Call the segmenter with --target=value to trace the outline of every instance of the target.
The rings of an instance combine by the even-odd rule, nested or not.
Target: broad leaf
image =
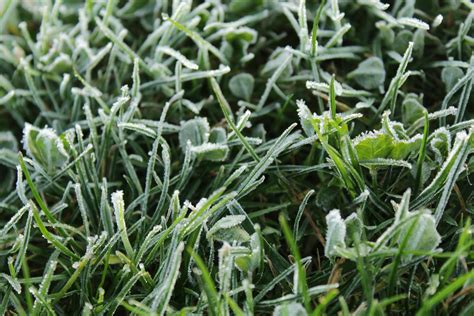
[[[187,143],[190,142],[192,146],[196,146],[201,145],[207,142],[209,138],[209,134],[210,128],[208,123],[207,118],[198,117],[187,121],[181,124],[181,128],[179,134],[179,141],[180,145],[183,150],[187,147]]]
[[[252,95],[254,87],[254,80],[253,76],[247,73],[241,73],[231,78],[229,82],[229,88],[232,94],[238,98],[249,101]]]
[[[50,173],[57,169],[61,168],[68,160],[69,156],[65,150],[62,142],[54,130],[49,128],[39,129],[27,123],[23,131],[23,144],[27,154],[45,168],[48,173]]]
[[[335,246],[345,246],[346,229],[346,225],[344,221],[341,217],[339,209],[335,209],[330,212],[326,217],[327,228],[326,235],[325,256],[329,258],[333,257],[336,253],[335,252]]]
[[[404,225],[400,236],[399,243],[411,230],[411,234],[408,238],[407,244],[404,250],[405,252],[416,251],[424,251],[428,252],[434,250],[439,245],[441,238],[436,229],[435,219],[433,215],[425,211],[420,211],[423,213],[418,216],[412,216],[413,218],[407,221]],[[408,261],[415,255],[411,254],[404,255],[404,260]],[[415,225],[414,229],[411,229],[411,225]]]
[[[361,86],[365,89],[375,89],[383,85],[385,81],[386,74],[383,62],[380,58],[376,57],[370,57],[358,65],[356,69],[348,74],[348,78],[352,78]]]

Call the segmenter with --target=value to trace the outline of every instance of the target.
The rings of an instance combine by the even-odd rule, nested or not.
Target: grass
[[[142,1],[4,0],[0,4],[0,315],[181,315],[194,314],[217,315],[472,315],[474,311],[474,248],[472,219],[474,212],[474,105],[473,5],[469,0],[449,1],[308,0]]]

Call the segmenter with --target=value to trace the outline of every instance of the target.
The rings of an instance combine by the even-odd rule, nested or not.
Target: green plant
[[[213,315],[392,315],[473,314],[474,284],[473,217],[474,203],[474,106],[473,4],[468,0],[445,1],[311,0],[138,1],[8,0],[0,1],[0,315],[101,315],[105,314],[164,315],[208,314]]]

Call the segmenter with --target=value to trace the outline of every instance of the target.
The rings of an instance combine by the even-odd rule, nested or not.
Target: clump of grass
[[[215,1],[31,1],[7,0],[0,3],[0,314],[15,315],[123,314],[146,315],[183,314],[236,315],[392,315],[474,314],[473,223],[474,119],[472,88],[474,83],[473,30],[474,7],[470,1],[319,1],[237,0]]]

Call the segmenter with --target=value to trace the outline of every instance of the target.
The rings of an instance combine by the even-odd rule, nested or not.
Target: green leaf
[[[181,128],[179,134],[179,139],[180,147],[185,150],[189,141],[192,146],[198,146],[208,142],[210,128],[208,123],[207,118],[198,117],[187,121],[181,124]]]
[[[358,243],[362,235],[363,224],[357,213],[353,213],[343,221],[346,227],[347,235],[345,239],[346,244],[349,245],[354,242],[354,243]]]
[[[230,12],[234,12],[236,13],[243,14],[249,11],[255,10],[260,6],[263,4],[263,0],[232,0],[230,3],[229,8]]]
[[[413,152],[417,151],[421,144],[421,135],[417,135],[407,140],[399,140],[381,131],[375,131],[360,136],[354,139],[355,146],[358,156],[361,161],[368,160],[372,160],[380,158],[384,158],[396,160],[404,160]]]
[[[423,118],[424,112],[426,110],[424,106],[420,103],[417,96],[413,94],[408,94],[404,100],[402,104],[402,119],[403,123],[407,126],[411,125],[419,119]]]
[[[49,128],[39,129],[27,123],[23,131],[23,142],[24,148],[27,152],[27,154],[47,170],[48,173],[52,173],[53,171],[63,167],[70,157],[65,150],[62,142],[54,130]]]
[[[209,141],[210,143],[219,144],[225,144],[227,141],[227,137],[225,129],[221,127],[214,127],[216,128],[212,128],[209,137]]]
[[[422,141],[422,135],[418,134],[416,135],[410,139],[406,140],[396,140],[394,141],[392,150],[390,153],[389,158],[397,160],[403,160],[407,158],[411,153],[418,151],[421,145]]]
[[[462,69],[454,66],[444,67],[441,73],[441,79],[445,85],[446,89],[447,92],[451,91],[455,85],[464,75],[464,73]]]
[[[254,30],[250,28],[246,27],[240,27],[240,28],[230,31],[226,34],[225,39],[230,42],[237,41],[249,42],[251,43],[255,42],[255,41],[257,37],[257,32]]]
[[[303,100],[297,100],[296,102],[298,109],[297,108],[298,115],[300,119],[300,124],[303,129],[303,130],[308,137],[315,135],[315,131],[311,123],[311,119],[313,115]]]
[[[231,78],[229,82],[229,88],[232,94],[236,97],[244,100],[249,101],[252,95],[254,87],[254,80],[253,76],[247,73],[241,73]]]
[[[7,149],[16,152],[18,151],[18,143],[15,136],[9,131],[5,132],[0,132],[0,149]]]
[[[442,127],[433,132],[431,141],[430,142],[430,146],[431,150],[435,153],[435,158],[437,162],[441,165],[446,159],[448,155],[451,148],[451,135],[446,128]]]
[[[191,151],[196,154],[198,158],[205,160],[214,161],[223,161],[227,158],[229,151],[229,147],[224,144],[220,144],[207,143],[197,146],[192,146]]]
[[[228,215],[218,220],[209,230],[207,234],[207,238],[211,238],[214,234],[223,229],[227,229],[238,226],[239,225],[246,219],[245,215]]]
[[[353,71],[348,74],[348,78],[354,79],[357,83],[365,89],[375,89],[383,85],[385,81],[386,74],[383,62],[380,58],[376,57],[370,57],[359,64],[357,68]]]
[[[405,248],[405,252],[416,251],[421,251],[428,252],[434,250],[439,244],[441,240],[441,237],[436,229],[436,225],[434,216],[426,211],[420,211],[421,215],[417,216],[415,215],[403,225],[399,242],[407,235],[410,229],[411,225],[416,225],[416,227],[408,238]],[[407,254],[403,256],[404,261],[408,261],[415,255]]]
[[[250,237],[250,235],[242,228],[238,226],[234,227],[232,227],[224,229],[221,229],[213,233],[212,238],[212,239],[224,242],[235,242],[235,241],[243,243],[249,241]]]
[[[392,138],[388,135],[379,131],[375,132],[371,132],[360,136],[354,139],[354,146],[357,152],[357,154],[360,160],[369,160],[377,158],[388,158],[391,152],[394,147],[393,143]]]

